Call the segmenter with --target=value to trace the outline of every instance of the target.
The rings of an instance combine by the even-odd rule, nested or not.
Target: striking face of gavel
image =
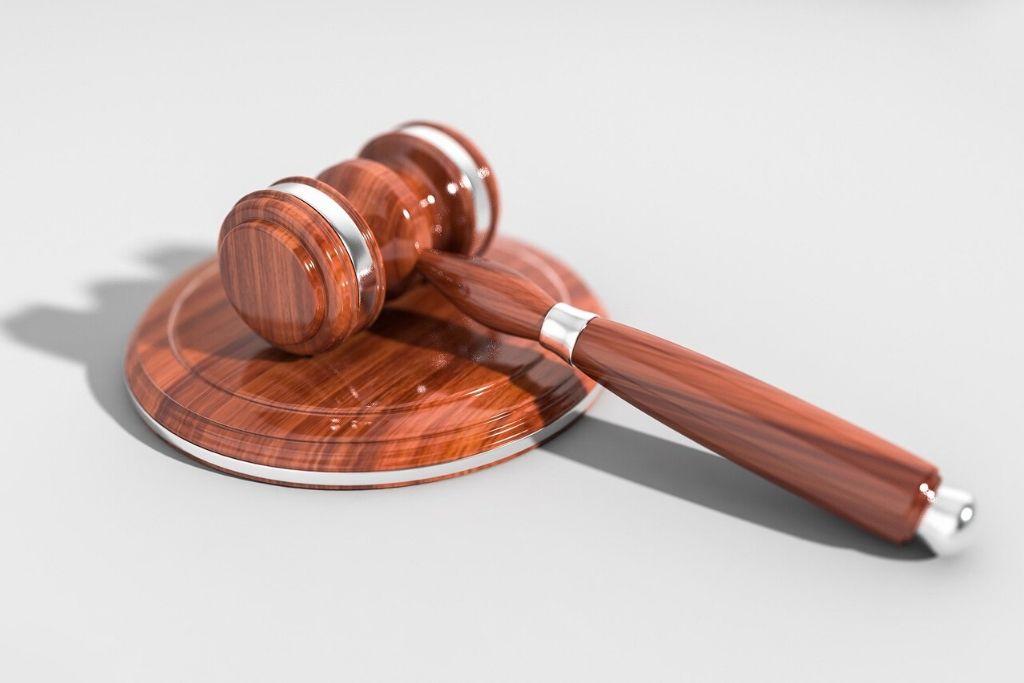
[[[463,135],[439,125],[416,123],[373,139],[354,160],[332,166],[315,179],[290,177],[240,200],[224,220],[218,247],[222,279],[228,298],[248,325],[270,343],[291,353],[312,354],[331,348],[375,321],[387,297],[404,291],[419,273],[468,316],[498,331],[535,340],[631,404],[711,450],[892,542],[907,542],[917,533],[940,554],[958,548],[975,509],[970,495],[943,485],[935,466],[870,433],[763,382],[678,345],[559,302],[514,271],[476,256],[487,246],[498,219],[497,183],[485,158]]]

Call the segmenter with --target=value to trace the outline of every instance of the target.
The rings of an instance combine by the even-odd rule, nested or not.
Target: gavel
[[[246,324],[269,343],[292,354],[310,355],[331,349],[375,321],[387,298],[398,296],[419,280],[426,280],[471,319],[500,332],[533,340],[632,405],[708,449],[891,542],[904,543],[918,535],[939,555],[960,549],[976,506],[971,495],[943,484],[936,466],[834,415],[697,352],[559,301],[519,274],[482,256],[497,226],[500,203],[496,178],[486,158],[465,135],[437,123],[413,122],[370,140],[357,157],[324,170],[317,178],[290,177],[243,197],[225,217],[217,244],[221,277],[227,297]]]

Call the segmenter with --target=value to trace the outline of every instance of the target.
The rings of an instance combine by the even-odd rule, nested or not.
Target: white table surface
[[[1016,675],[1024,594],[1020,490],[1024,314],[1024,4],[1017,2],[730,1],[675,3],[382,3],[174,3],[167,6],[20,3],[0,9],[0,185],[2,193],[0,312],[4,473],[0,478],[0,676],[5,680],[173,681],[342,679],[355,681],[714,680],[1006,680]],[[955,559],[932,559],[919,546],[892,548],[707,454],[612,396],[551,445],[495,469],[442,483],[388,491],[319,492],[258,485],[191,466],[158,441],[132,413],[119,374],[123,345],[135,321],[159,287],[212,249],[221,218],[238,196],[288,174],[311,173],[354,153],[369,136],[411,117],[448,121],[469,133],[491,157],[505,195],[504,232],[537,243],[575,265],[619,320],[689,345],[802,396],[939,463],[948,483],[973,491],[980,501],[975,547]]]

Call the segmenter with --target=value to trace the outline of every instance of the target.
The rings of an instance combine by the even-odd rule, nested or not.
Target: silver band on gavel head
[[[473,202],[476,224],[476,231],[482,234],[489,234],[494,224],[493,206],[490,195],[477,163],[469,152],[458,140],[439,129],[429,125],[413,124],[396,129],[401,133],[410,135],[430,144],[447,157],[458,169],[461,176],[460,185],[470,192]]]
[[[269,189],[290,195],[302,201],[323,217],[340,239],[351,262],[357,278],[360,309],[368,315],[375,310],[377,302],[377,284],[379,276],[375,269],[372,253],[365,237],[347,211],[332,197],[318,188],[303,183],[293,182],[283,182],[271,186]]]

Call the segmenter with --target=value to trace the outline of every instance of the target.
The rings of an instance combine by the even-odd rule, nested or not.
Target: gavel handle
[[[771,481],[896,543],[909,541],[915,534],[921,517],[940,481],[937,467],[829,413],[739,371],[693,351],[629,327],[596,317],[581,331],[571,356],[573,365],[623,399],[700,444]]]
[[[419,269],[460,309],[483,324],[508,333],[540,340],[542,344],[620,397],[665,424],[724,457],[891,542],[903,543],[918,533],[939,553],[957,549],[974,509],[970,496],[941,485],[936,466],[846,421],[774,387],[712,359],[668,341],[553,300],[537,286],[509,269],[482,259],[429,252],[420,257]]]

